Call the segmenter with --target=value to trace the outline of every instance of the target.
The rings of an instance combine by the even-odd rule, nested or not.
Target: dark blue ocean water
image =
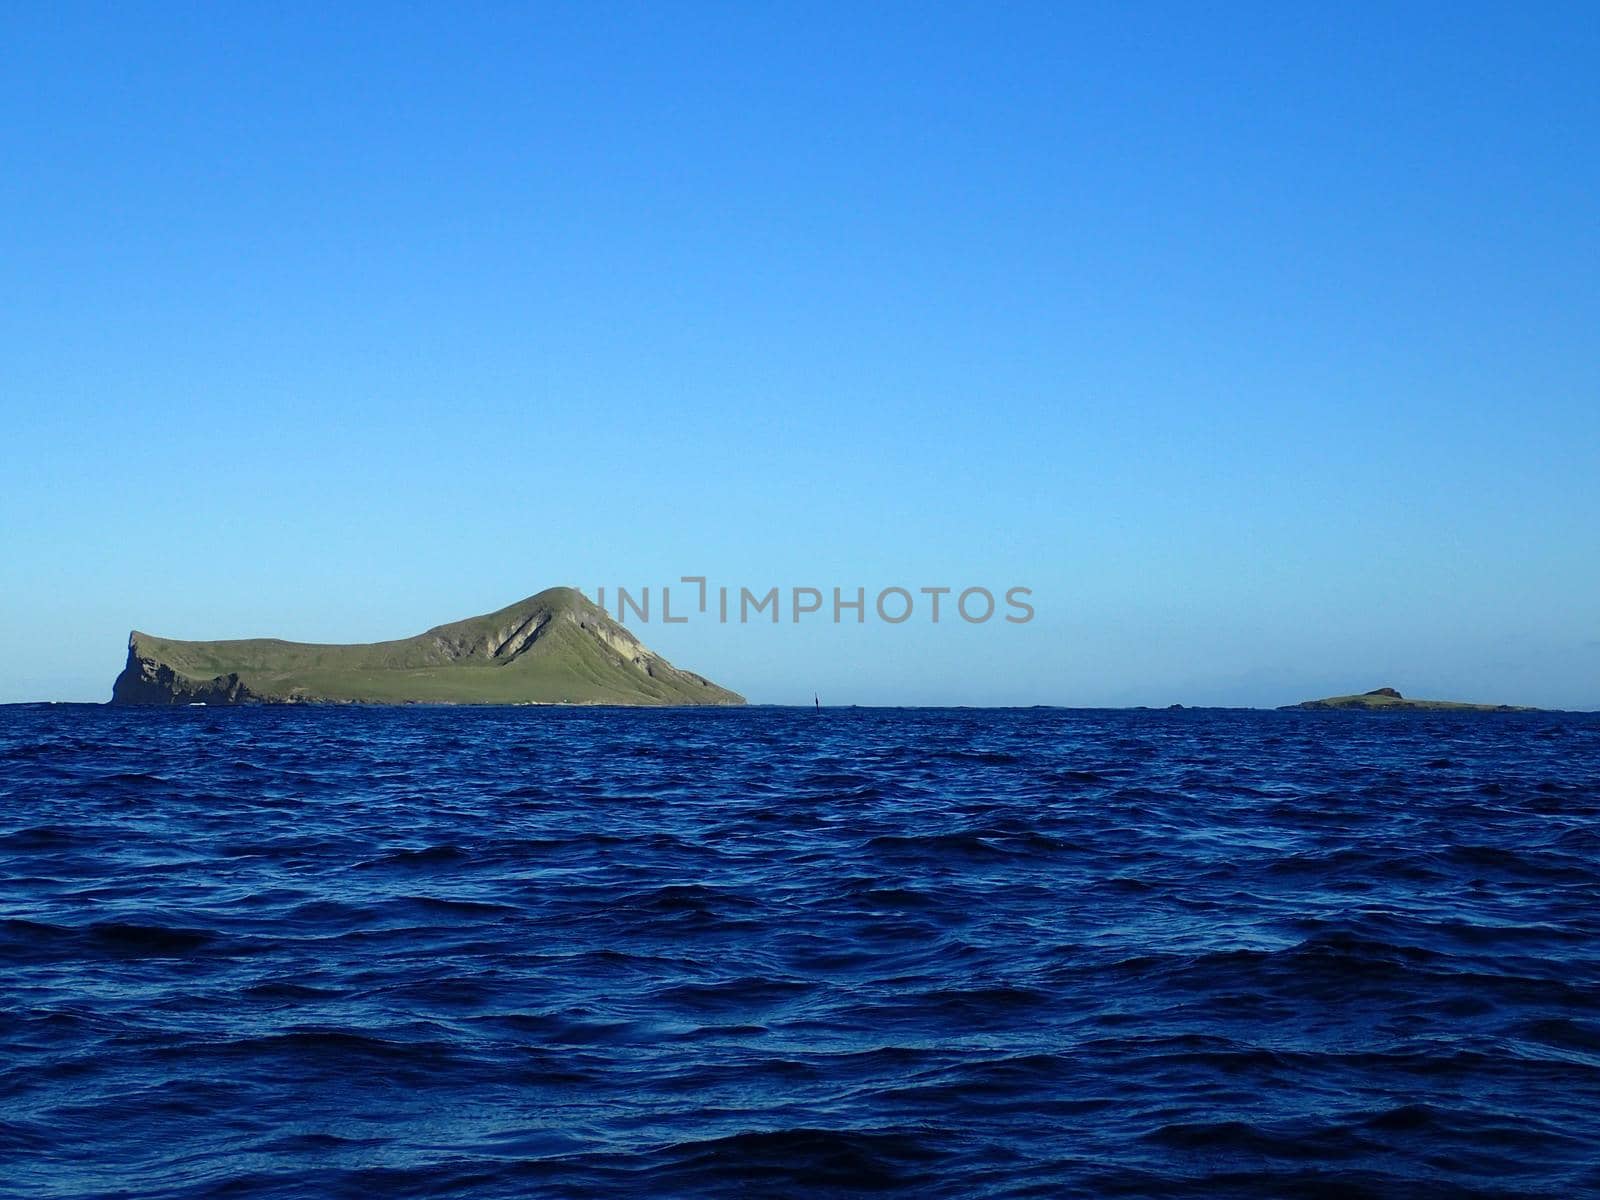
[[[558,1196],[1579,1196],[1600,1194],[1600,719],[1593,716],[925,710],[736,710],[0,709],[0,1193],[23,1197]]]

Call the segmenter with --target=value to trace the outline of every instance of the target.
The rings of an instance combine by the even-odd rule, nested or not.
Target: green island
[[[1383,687],[1366,693],[1311,700],[1283,707],[1287,710],[1312,710],[1333,709],[1379,711],[1427,710],[1436,711],[1495,712],[1532,712],[1540,710],[1532,707],[1461,702],[1457,701],[1408,699],[1392,687]]]
[[[271,639],[187,641],[156,637],[136,631],[130,635],[127,664],[113,685],[112,704],[133,705],[352,703],[688,705],[739,705],[744,698],[696,674],[672,666],[575,589],[558,586],[489,614],[438,626],[409,639],[354,645],[310,644]]]

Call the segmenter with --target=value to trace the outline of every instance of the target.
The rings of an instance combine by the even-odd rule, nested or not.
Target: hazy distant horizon
[[[878,635],[902,650],[914,649],[929,666],[920,677],[924,697],[914,700],[901,699],[894,690],[904,678],[874,681],[852,666],[851,648],[873,635],[870,628],[845,624],[792,625],[786,621],[776,624],[630,623],[643,643],[683,668],[696,671],[745,695],[751,704],[806,707],[818,696],[825,706],[902,707],[1025,707],[1102,708],[1231,707],[1269,709],[1306,700],[1396,686],[1406,697],[1501,703],[1571,711],[1594,711],[1600,704],[1582,699],[1550,700],[1563,694],[1533,677],[1530,669],[1501,664],[1503,682],[1496,690],[1473,691],[1471,664],[1453,673],[1441,673],[1436,684],[1402,669],[1312,673],[1262,669],[1229,677],[1176,679],[1169,683],[1120,683],[1108,669],[1106,678],[1079,677],[1058,686],[1069,695],[1051,700],[1049,687],[1033,679],[1005,679],[999,674],[969,682],[940,673],[978,650],[1012,663],[1011,647],[1028,645],[1028,628],[971,626],[959,622],[879,628]],[[380,641],[410,636],[442,621],[475,614],[454,610],[411,626],[338,636],[304,636],[271,625],[253,628],[221,622],[202,623],[197,630],[169,628],[160,622],[136,625],[145,632],[204,640],[256,637],[330,643]],[[57,702],[98,703],[109,698],[112,681],[125,664],[127,632],[122,633],[111,653],[102,653],[103,670],[83,677],[81,689],[72,694],[2,694],[0,703]],[[783,682],[756,677],[754,668],[774,656],[791,656],[808,645],[817,657],[814,682],[786,691]],[[1136,654],[1132,640],[1115,649],[1099,649],[1101,663],[1118,653]],[[1160,655],[1146,648],[1144,663]]]

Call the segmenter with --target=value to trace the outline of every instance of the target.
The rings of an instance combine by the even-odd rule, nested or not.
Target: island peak
[[[271,703],[371,703],[703,705],[743,704],[742,697],[692,672],[679,669],[641,644],[637,637],[572,587],[549,588],[494,612],[435,626],[409,639],[350,645],[300,643],[268,638],[184,642],[132,631],[126,665],[113,686],[113,704],[154,705]]]

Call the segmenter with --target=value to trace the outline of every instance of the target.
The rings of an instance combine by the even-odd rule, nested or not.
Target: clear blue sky
[[[1276,703],[1390,683],[1414,693],[1600,708],[1600,10],[1592,5],[907,5],[213,6],[10,5],[0,22],[0,700],[106,698],[131,626],[171,636],[375,640],[493,608],[550,584],[655,586],[690,572],[737,585],[1030,585],[1039,615],[1032,624],[639,628],[648,644],[758,700],[881,703]]]

